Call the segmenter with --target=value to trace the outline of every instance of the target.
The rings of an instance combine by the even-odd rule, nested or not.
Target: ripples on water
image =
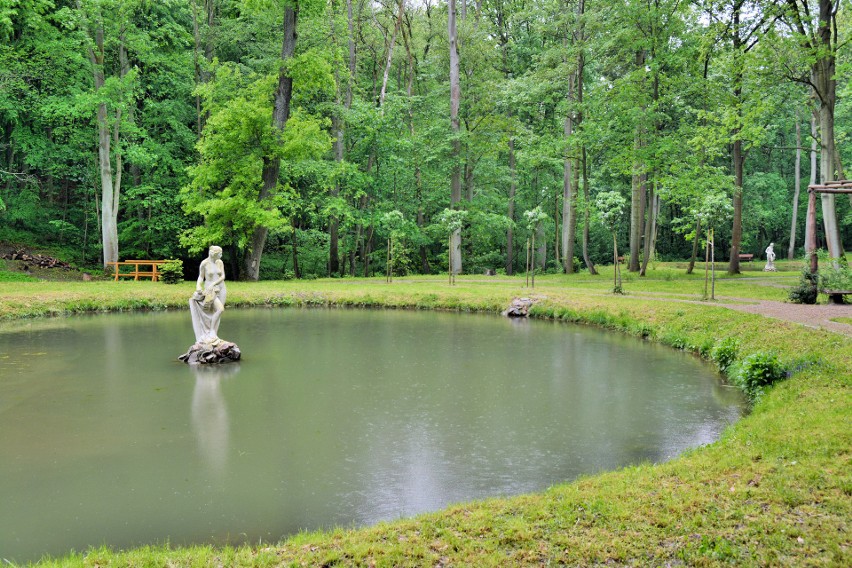
[[[105,543],[117,547],[166,542],[174,544],[276,540],[303,529],[368,524],[438,509],[455,502],[535,491],[578,476],[646,460],[659,463],[687,449],[713,440],[744,411],[739,393],[720,384],[713,370],[691,356],[631,338],[583,327],[481,316],[395,311],[228,309],[219,332],[242,347],[244,361],[234,366],[194,368],[175,360],[194,341],[188,313],[123,314],[17,323],[0,331],[0,557],[22,561]]]

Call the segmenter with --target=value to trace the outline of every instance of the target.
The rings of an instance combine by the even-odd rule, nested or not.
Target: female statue
[[[765,252],[767,261],[764,271],[776,271],[774,263],[776,256],[774,252],[774,243],[770,243]]]
[[[221,341],[218,337],[218,329],[226,298],[225,277],[224,265],[221,259],[222,253],[221,247],[211,246],[209,250],[209,256],[200,264],[196,290],[189,301],[192,317],[192,321],[197,343],[215,346]]]

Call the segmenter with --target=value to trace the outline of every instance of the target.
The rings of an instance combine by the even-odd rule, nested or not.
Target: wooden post
[[[816,252],[816,193],[812,187],[808,187],[808,206],[806,222],[807,233],[805,239],[805,248],[806,256],[809,256],[811,274],[818,272],[818,260]]]

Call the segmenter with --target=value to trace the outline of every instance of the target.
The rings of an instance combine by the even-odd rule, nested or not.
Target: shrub
[[[726,372],[736,360],[739,349],[739,342],[736,338],[730,337],[726,337],[717,343],[712,352],[712,359],[717,365],[721,372]]]
[[[176,284],[183,281],[183,261],[178,259],[179,260],[169,260],[159,267],[159,279],[167,284]]]
[[[737,383],[752,400],[758,399],[763,392],[765,388],[786,377],[786,369],[774,352],[759,352],[748,356],[743,361],[736,378]]]
[[[705,339],[699,347],[698,350],[701,357],[705,359],[712,359],[714,350],[714,345],[712,339]]]
[[[810,271],[810,267],[806,265],[802,268],[800,280],[798,284],[790,289],[788,294],[789,302],[801,304],[816,304],[818,292],[817,286],[818,274]]]
[[[852,270],[847,266],[839,263],[835,266],[835,259],[829,259],[829,262],[823,264],[819,274],[819,287],[823,290],[848,290],[852,289]]]

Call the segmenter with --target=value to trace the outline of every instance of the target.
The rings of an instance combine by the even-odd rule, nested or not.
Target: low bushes
[[[777,354],[773,352],[758,352],[747,356],[740,364],[728,368],[734,370],[729,375],[735,384],[741,388],[752,401],[758,400],[768,386],[787,377],[787,369],[781,362]]]
[[[176,284],[183,281],[183,264],[182,260],[170,260],[159,267],[160,280],[167,284]]]

